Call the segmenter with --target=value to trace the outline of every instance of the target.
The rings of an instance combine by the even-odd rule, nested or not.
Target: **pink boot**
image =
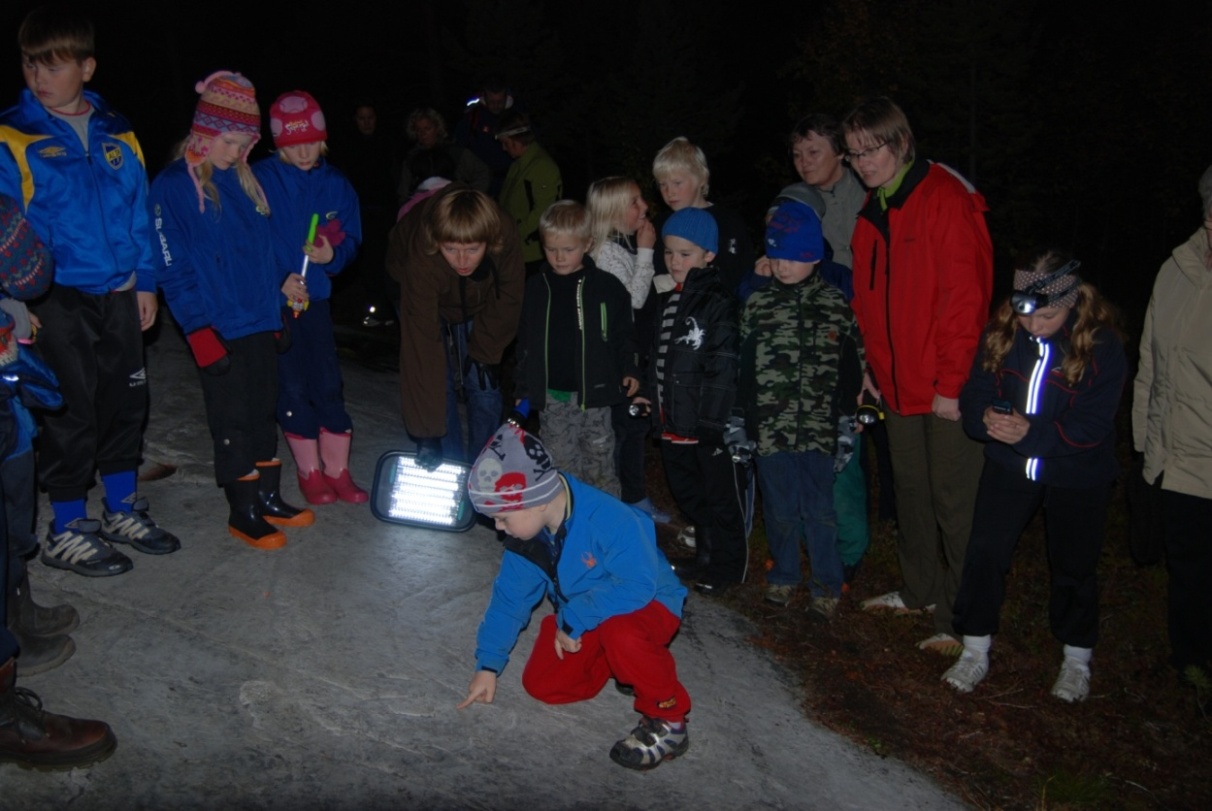
[[[287,433],[286,437],[297,467],[300,492],[308,503],[315,505],[335,503],[337,495],[324,477],[319,467],[320,462],[317,440]]]
[[[354,504],[366,503],[369,499],[369,494],[355,484],[348,468],[351,439],[351,432],[333,433],[321,428],[319,440],[319,452],[323,462],[324,473],[323,477],[326,484],[340,500]]]

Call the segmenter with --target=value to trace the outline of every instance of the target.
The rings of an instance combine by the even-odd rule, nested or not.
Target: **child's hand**
[[[932,409],[932,413],[939,418],[951,421],[958,421],[961,417],[958,398],[948,398],[936,393],[933,399]]]
[[[873,379],[870,374],[869,370],[864,370],[863,375],[863,380],[861,389],[857,398],[857,404],[862,405],[862,400],[863,392],[869,392],[875,401],[879,401],[882,396],[880,391],[876,386]]]
[[[563,660],[565,652],[572,653],[578,653],[581,649],[581,643],[579,639],[575,640],[562,630],[557,630],[554,641],[555,651],[558,659]]]
[[[762,277],[772,277],[773,275],[771,260],[767,256],[762,256],[757,260],[754,271],[757,276]]]
[[[645,218],[640,223],[637,229],[635,236],[637,248],[654,248],[656,239],[656,235],[655,228],[652,222]]]
[[[495,696],[497,677],[495,673],[485,670],[479,670],[475,675],[469,685],[468,693],[464,701],[457,705],[457,709],[463,709],[474,703],[492,703]]]
[[[151,292],[138,291],[136,295],[140,320],[140,326],[142,331],[146,331],[154,324],[158,310],[158,300],[156,294]]]
[[[282,286],[281,291],[291,302],[303,303],[309,301],[309,296],[304,278],[300,274],[292,273],[288,277]]]
[[[639,388],[639,381],[635,377],[629,376],[625,376],[622,381],[622,384],[625,388],[625,396],[630,397],[634,396]]]
[[[1011,414],[1004,414],[996,412],[989,406],[983,413],[983,421],[991,439],[1012,445],[1022,440],[1027,435],[1030,424],[1022,414],[1016,410]]]
[[[332,246],[324,234],[317,234],[315,241],[311,246],[305,245],[302,251],[308,256],[311,263],[323,265],[331,262],[334,255],[334,251]]]

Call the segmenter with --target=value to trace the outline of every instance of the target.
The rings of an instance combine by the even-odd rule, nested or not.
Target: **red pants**
[[[522,675],[523,687],[535,698],[549,704],[569,703],[595,697],[611,677],[635,689],[635,710],[647,716],[675,722],[683,721],[691,706],[690,697],[677,677],[675,661],[668,647],[681,622],[662,604],[654,600],[636,612],[610,618],[580,638],[581,650],[576,653],[564,653],[562,661],[555,654],[556,618],[549,614],[542,621],[536,643]]]

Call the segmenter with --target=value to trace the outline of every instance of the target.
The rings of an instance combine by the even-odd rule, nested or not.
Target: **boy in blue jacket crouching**
[[[489,605],[477,634],[476,671],[460,710],[476,702],[492,703],[498,677],[535,607],[546,596],[557,610],[543,619],[535,646],[522,674],[523,686],[534,698],[556,705],[595,697],[611,678],[634,689],[635,709],[643,715],[638,726],[610,750],[611,759],[628,768],[647,770],[684,753],[689,745],[685,723],[691,705],[668,646],[679,627],[686,592],[658,547],[650,517],[556,469],[539,439],[506,422],[479,455],[471,471],[469,491],[475,510],[494,519],[497,528],[506,534],[505,551]]]

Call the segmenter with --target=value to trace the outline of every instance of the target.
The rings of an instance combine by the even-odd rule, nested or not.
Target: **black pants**
[[[1193,664],[1212,671],[1212,500],[1162,489],[1161,496],[1168,577],[1168,624],[1172,664],[1181,670]]]
[[[679,507],[696,527],[699,542],[709,542],[711,555],[706,577],[729,582],[743,582],[746,573],[748,553],[742,506],[744,499],[744,482],[730,456],[722,447],[710,443],[684,444],[661,441],[662,458],[671,492]]]
[[[1005,596],[1005,581],[1019,537],[1042,504],[1044,511],[1051,580],[1049,619],[1052,632],[1063,644],[1092,649],[1098,638],[1098,587],[1096,570],[1104,539],[1106,515],[1110,500],[1110,483],[1088,488],[1066,488],[1029,481],[1021,471],[1009,470],[996,463],[986,460],[980,481],[970,542],[954,607],[953,626],[960,635],[983,636],[999,632],[999,615]]]
[[[647,496],[645,463],[645,452],[651,431],[651,423],[647,417],[631,417],[629,411],[630,402],[624,402],[612,406],[612,425],[615,436],[615,465],[621,488],[621,500],[630,505],[641,501]]]
[[[216,481],[222,486],[252,472],[256,463],[273,459],[276,453],[277,429],[275,414],[277,395],[277,357],[273,333],[263,332],[228,341],[230,368],[225,374],[215,375],[199,370],[208,423],[214,446],[214,465]]]
[[[44,415],[38,462],[40,480],[54,502],[84,499],[97,471],[104,475],[137,469],[141,450],[142,431],[148,400],[138,305],[135,290],[94,295],[54,284],[46,299],[35,308],[44,328],[38,333],[38,349],[57,377],[65,408]]]

